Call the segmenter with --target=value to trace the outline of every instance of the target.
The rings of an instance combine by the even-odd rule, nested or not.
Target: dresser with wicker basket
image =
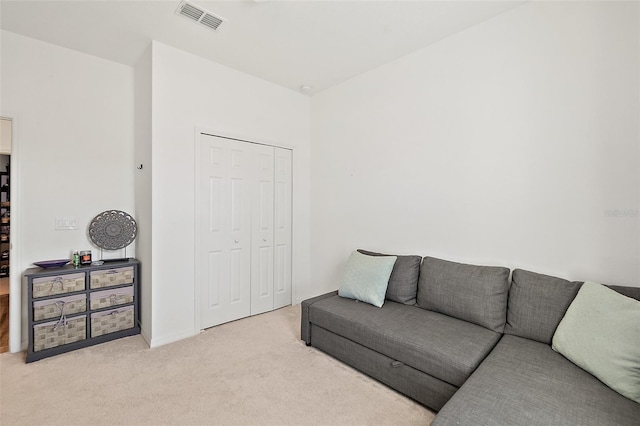
[[[71,265],[55,268],[31,268],[25,271],[24,277],[28,296],[28,320],[29,340],[26,361],[31,362],[47,357],[108,341],[140,333],[139,316],[139,262],[135,259],[131,258],[114,262],[107,262],[101,265],[91,265],[76,267]]]

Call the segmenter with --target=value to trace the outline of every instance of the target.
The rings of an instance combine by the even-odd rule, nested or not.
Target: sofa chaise
[[[301,337],[307,345],[317,348],[438,412],[433,425],[640,425],[640,404],[618,393],[553,349],[551,343],[560,322],[583,284],[519,269],[511,270],[502,267],[469,265],[427,257],[398,255],[387,284],[385,303],[380,307],[331,292],[302,302]],[[614,291],[640,301],[640,288],[610,286]],[[376,253],[360,251],[362,255],[381,256]]]

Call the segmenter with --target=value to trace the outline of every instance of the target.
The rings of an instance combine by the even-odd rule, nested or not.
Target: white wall
[[[103,210],[116,209],[132,212],[134,207],[133,166],[134,105],[133,95],[134,73],[132,68],[8,32],[2,30],[1,51],[1,111],[9,111],[19,117],[19,161],[11,166],[18,168],[20,211],[12,211],[12,217],[19,215],[20,229],[12,229],[12,233],[19,232],[20,264],[11,263],[11,268],[23,272],[34,261],[50,259],[68,258],[74,249],[92,249],[95,257],[99,257],[98,251],[89,241],[86,230],[92,218]],[[78,219],[80,230],[60,231],[53,230],[56,216],[71,216]],[[132,247],[126,254],[136,255]]]
[[[337,288],[349,251],[359,247],[393,253],[429,255],[464,262],[522,268],[566,278],[636,286],[640,285],[639,214],[639,3],[575,2],[532,2],[312,97],[312,287],[319,293]]]
[[[217,130],[222,134],[292,148],[294,153],[294,225],[293,238],[294,248],[293,273],[294,303],[312,293],[309,284],[309,176],[310,102],[308,97],[154,41],[152,47],[152,178],[153,220],[152,251],[153,255],[152,330],[151,347],[196,334],[194,264],[195,225],[194,218],[195,186],[194,165],[195,127],[200,126]]]
[[[147,342],[150,343],[152,332],[152,260],[152,225],[153,221],[152,210],[152,118],[152,50],[150,44],[146,51],[138,61],[135,68],[135,142],[134,157],[136,168],[134,181],[135,185],[135,215],[138,225],[138,235],[136,241],[136,255],[140,263],[140,313],[141,333]]]

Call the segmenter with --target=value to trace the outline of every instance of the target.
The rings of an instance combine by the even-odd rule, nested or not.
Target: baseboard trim
[[[148,346],[151,347],[151,338],[150,338],[148,333],[145,329],[141,328],[141,335]]]
[[[199,333],[192,330],[184,332],[158,338],[153,338],[149,340],[145,337],[150,348],[155,348],[181,340],[198,335]]]

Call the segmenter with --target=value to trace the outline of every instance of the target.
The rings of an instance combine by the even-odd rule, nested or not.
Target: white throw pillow
[[[640,404],[640,302],[620,294],[598,283],[585,282],[582,286],[557,328],[552,341],[552,348],[563,355],[575,364],[592,374],[615,391]]]
[[[370,256],[354,251],[349,258],[343,279],[338,294],[342,297],[354,299],[371,304],[378,307],[382,306],[384,302],[389,279],[397,258],[396,256]]]

